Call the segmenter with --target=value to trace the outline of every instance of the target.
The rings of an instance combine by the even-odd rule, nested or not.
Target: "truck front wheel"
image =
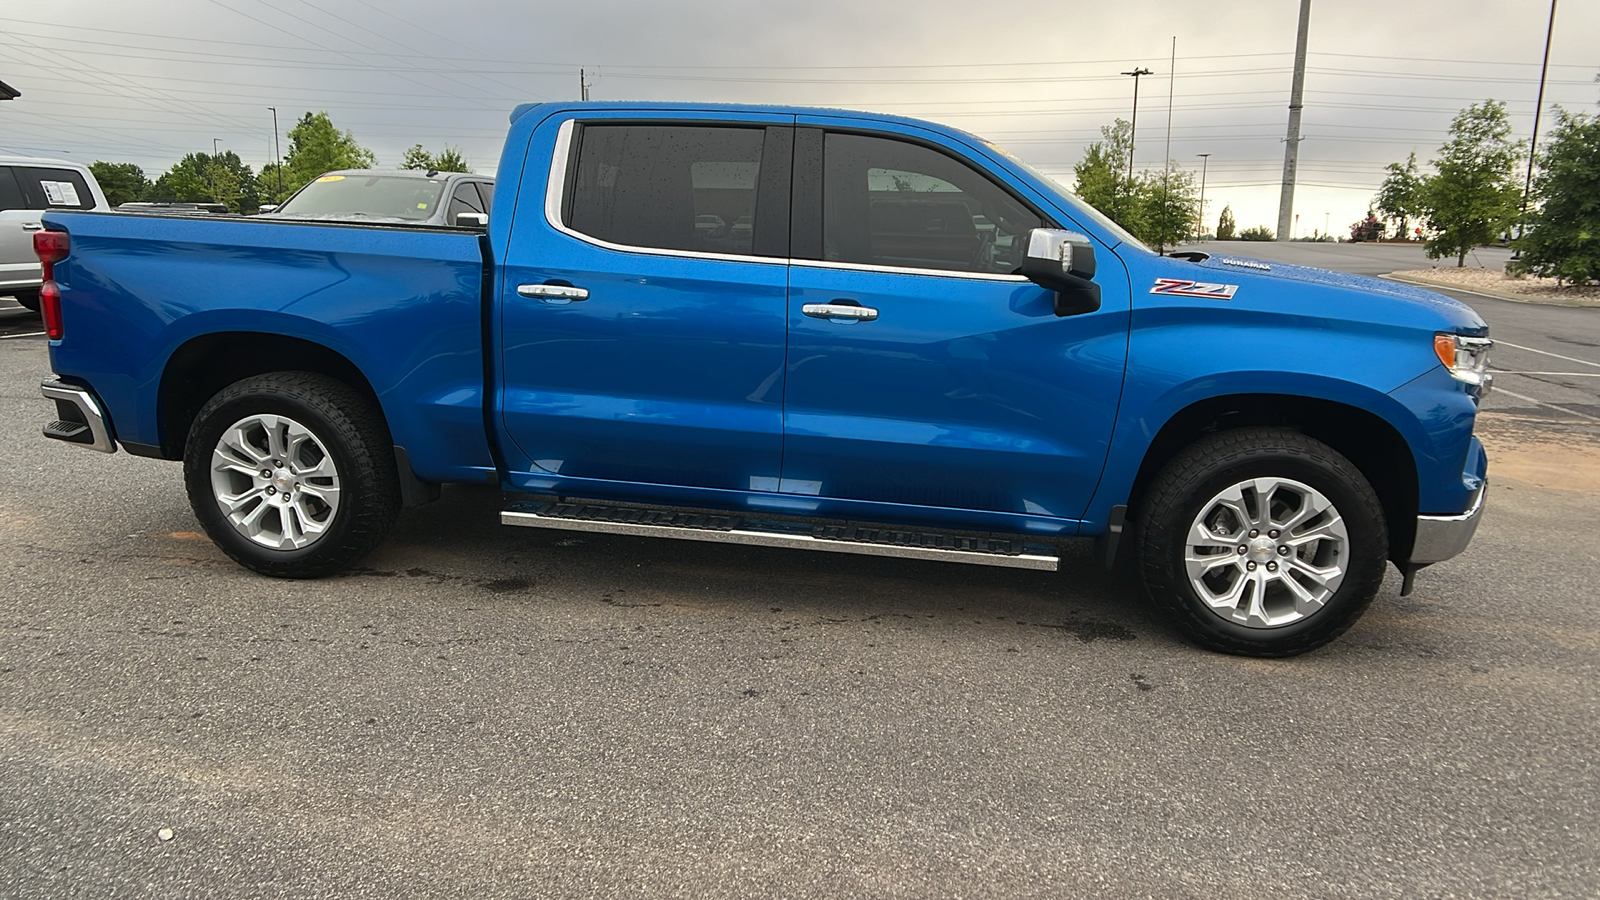
[[[1168,464],[1153,481],[1143,513],[1140,546],[1142,580],[1154,602],[1167,609],[1186,636],[1209,649],[1250,656],[1291,656],[1319,647],[1351,627],[1374,598],[1384,575],[1388,542],[1386,521],[1380,501],[1362,472],[1332,448],[1295,431],[1251,427],[1217,433],[1196,442]]]
[[[397,517],[400,505],[397,473],[386,426],[371,402],[347,385],[324,376],[305,372],[278,372],[242,379],[219,392],[202,407],[190,428],[184,458],[186,490],[192,507],[204,530],[224,552],[245,567],[274,577],[309,578],[330,574],[357,561],[381,541]]]

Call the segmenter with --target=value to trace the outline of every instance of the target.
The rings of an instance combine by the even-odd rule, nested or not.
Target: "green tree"
[[[1139,218],[1144,206],[1140,195],[1144,185],[1142,181],[1128,176],[1128,162],[1132,147],[1132,131],[1128,121],[1116,119],[1113,125],[1101,127],[1103,141],[1089,145],[1082,161],[1073,168],[1076,178],[1074,189],[1077,196],[1138,237],[1140,229]]]
[[[112,163],[97,160],[88,167],[105,194],[108,202],[113,208],[124,203],[142,199],[150,187],[150,182],[139,165],[128,163]]]
[[[231,150],[217,154],[190,153],[158,178],[145,194],[148,199],[159,201],[213,202],[225,204],[231,213],[252,212],[260,205],[256,179],[251,169]]]
[[[1387,175],[1373,201],[1373,208],[1382,213],[1384,219],[1394,224],[1396,237],[1406,238],[1409,234],[1410,220],[1418,214],[1423,180],[1418,171],[1415,152],[1412,152],[1405,163],[1391,163],[1386,166]]]
[[[1520,258],[1513,263],[1515,270],[1575,283],[1585,283],[1600,280],[1600,120],[1583,114],[1572,115],[1558,109],[1558,123],[1544,152],[1539,155],[1539,171],[1532,192],[1540,207],[1530,217],[1528,231],[1516,242]]]
[[[471,171],[459,149],[446,145],[443,151],[437,154],[429,154],[420,143],[414,145],[403,153],[400,169],[431,170],[443,172],[467,172]]]
[[[333,170],[376,167],[376,157],[371,151],[358,143],[350,131],[338,131],[326,112],[311,113],[307,112],[288,133],[290,146],[281,171],[283,186],[281,193],[277,190],[278,169],[274,166],[263,167],[263,175],[271,175],[269,182],[276,200],[282,199],[313,179]]]
[[[1216,235],[1216,240],[1233,240],[1236,236],[1236,221],[1230,205],[1226,205],[1219,217]]]
[[[1137,218],[1139,229],[1129,229],[1145,243],[1154,244],[1161,253],[1169,246],[1181,243],[1190,232],[1191,216],[1198,200],[1198,191],[1194,174],[1183,170],[1169,160],[1165,173],[1145,172],[1138,193],[1140,208]]]
[[[1243,241],[1260,241],[1269,242],[1274,240],[1274,234],[1273,230],[1264,225],[1262,226],[1255,226],[1245,229],[1239,233],[1238,238]]]
[[[1450,138],[1440,149],[1440,157],[1433,162],[1436,173],[1423,181],[1419,205],[1426,227],[1425,248],[1430,259],[1454,255],[1463,267],[1465,255],[1477,246],[1489,243],[1506,231],[1517,214],[1520,192],[1515,180],[1515,168],[1522,154],[1521,144],[1511,140],[1505,104],[1491,100],[1474,105],[1459,113],[1451,125]]]

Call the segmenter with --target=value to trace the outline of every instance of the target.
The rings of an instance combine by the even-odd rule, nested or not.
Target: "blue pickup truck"
[[[1466,548],[1482,510],[1487,460],[1472,427],[1489,379],[1487,325],[1468,307],[1427,291],[1316,270],[1194,253],[1161,257],[1049,179],[979,138],[930,123],[866,113],[752,106],[543,103],[513,112],[486,234],[436,227],[48,212],[35,244],[46,270],[42,296],[54,378],[41,389],[57,406],[46,436],[93,449],[181,461],[194,514],[213,540],[238,563],[273,577],[317,577],[348,566],[378,544],[403,508],[429,501],[443,483],[491,483],[508,493],[503,523],[1054,570],[1066,538],[1093,538],[1104,565],[1125,565],[1188,638],[1222,652],[1281,657],[1310,650],[1343,633],[1373,600],[1391,560],[1405,578]]]

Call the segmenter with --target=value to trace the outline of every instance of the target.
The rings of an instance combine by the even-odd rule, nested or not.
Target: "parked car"
[[[1342,634],[1371,603],[1392,560],[1410,592],[1416,571],[1462,552],[1485,504],[1487,459],[1472,426],[1489,385],[1487,324],[1465,304],[1408,285],[1227,256],[1160,256],[1052,181],[976,137],[940,125],[869,113],[722,105],[544,103],[515,110],[500,165],[512,188],[499,193],[486,237],[456,229],[230,217],[154,217],[51,211],[34,243],[47,264],[44,303],[56,414],[45,435],[90,448],[180,461],[195,516],[221,549],[244,566],[275,577],[316,577],[347,567],[378,544],[403,507],[428,501],[444,482],[497,484],[510,495],[503,524],[1052,570],[1067,539],[1092,538],[1104,565],[1128,557],[1146,590],[1190,639],[1219,651],[1270,656],[1298,654]],[[356,202],[362,178],[390,178],[404,202],[363,207],[374,215],[414,222],[446,196],[433,176],[354,173],[318,184]]]
[[[263,214],[275,218],[484,228],[492,201],[494,180],[491,176],[430,170],[362,170],[332,171],[309,182],[280,206],[263,209]]]
[[[93,175],[85,166],[64,160],[7,156],[0,156],[0,296],[10,295],[29,310],[39,311],[40,264],[32,246],[32,234],[41,229],[40,214],[47,209],[104,210],[110,207]]]

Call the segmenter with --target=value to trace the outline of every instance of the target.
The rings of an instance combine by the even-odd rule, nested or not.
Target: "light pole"
[[[1525,232],[1527,212],[1539,130],[1539,125],[1546,79],[1556,5],[1556,0],[1551,0],[1551,3],[1544,54],[1529,153],[1522,207],[1519,217],[1518,237],[1521,238]]]
[[[281,197],[282,193],[282,169],[281,146],[279,143],[279,133],[277,116],[275,107],[268,106],[268,109],[272,112],[274,133],[274,153],[276,165],[278,188],[276,197]]]
[[[1202,181],[1197,212],[1197,226],[1196,235],[1197,239],[1204,237],[1204,199],[1208,159],[1211,153],[1196,154],[1202,159]]]
[[[209,167],[210,171],[213,201],[218,202],[216,182],[216,170],[219,144],[221,139],[213,137],[213,153]]]
[[[1140,76],[1153,74],[1151,70],[1144,68],[1136,68],[1132,70],[1119,73],[1134,78],[1132,117],[1130,124],[1130,142],[1128,164],[1128,177],[1131,181],[1133,174],[1134,153],[1136,136],[1138,90]]]

